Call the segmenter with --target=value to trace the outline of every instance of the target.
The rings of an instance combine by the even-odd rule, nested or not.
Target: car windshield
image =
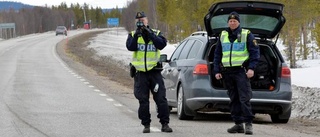
[[[278,24],[279,22],[280,21],[276,18],[268,16],[258,15],[241,14],[240,17],[240,23],[241,27],[250,29],[254,29],[270,31],[270,32],[274,30]],[[226,28],[228,27],[227,20],[229,15],[218,15],[220,16],[216,16],[211,19],[210,24],[212,29]]]
[[[58,26],[57,29],[64,29],[64,26]]]

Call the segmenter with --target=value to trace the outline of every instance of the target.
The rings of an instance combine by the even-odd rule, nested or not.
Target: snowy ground
[[[126,47],[126,41],[128,34],[128,32],[127,32],[122,29],[114,28],[113,30],[102,34],[100,34],[92,40],[90,46],[89,44],[89,48],[94,48],[97,52],[98,55],[103,56],[107,56],[112,58],[121,62],[120,66],[125,66],[129,64],[131,62],[132,56],[132,52],[128,51]],[[175,49],[175,45],[173,44],[169,44],[160,52],[163,54],[167,54],[169,58]]]
[[[320,119],[320,82],[319,77],[320,79],[320,73],[316,71],[320,71],[320,59],[316,60],[312,60],[302,61],[297,62],[303,67],[296,69],[291,69],[291,75],[293,87],[292,86],[293,92],[293,104],[292,117],[299,117],[311,119],[315,118]],[[112,58],[121,62],[120,65],[127,68],[127,64],[131,61],[132,53],[127,50],[125,44],[128,33],[122,29],[118,28],[114,28],[113,30],[105,33],[99,34],[98,36],[91,40],[91,45],[89,45],[89,48],[94,48],[97,52],[98,55],[103,56],[108,56]],[[172,44],[168,44],[166,48],[160,52],[166,54],[170,57],[176,46]],[[282,50],[281,46],[279,49]]]

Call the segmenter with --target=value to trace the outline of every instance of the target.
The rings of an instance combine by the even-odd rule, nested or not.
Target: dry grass
[[[91,68],[96,71],[97,74],[101,76],[107,77],[111,80],[115,81],[125,86],[132,88],[133,86],[133,81],[131,77],[129,76],[129,72],[125,70],[127,70],[127,68],[121,68],[118,64],[120,63],[110,58],[112,57],[98,57],[97,58],[96,53],[97,52],[92,49],[87,48],[87,47],[90,43],[87,41],[91,38],[94,37],[98,34],[103,32],[104,31],[100,31],[98,32],[94,32],[86,33],[84,34],[71,39],[68,43],[65,50],[68,56],[73,59],[73,60],[81,63]]]

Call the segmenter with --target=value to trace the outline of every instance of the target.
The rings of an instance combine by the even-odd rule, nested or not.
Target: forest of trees
[[[227,1],[235,1],[233,0],[135,0],[123,10],[122,17],[124,27],[128,30],[134,30],[134,14],[138,11],[145,11],[149,19],[149,23],[152,27],[160,29],[166,36],[170,42],[175,43],[182,40],[193,32],[206,29],[204,27],[204,17],[207,13],[211,5],[216,2]],[[290,63],[290,67],[293,68],[299,67],[296,63],[298,59],[304,60],[310,58],[314,58],[313,53],[319,53],[320,49],[320,11],[318,8],[320,5],[320,0],[254,0],[257,1],[263,1],[281,3],[285,5],[284,11],[284,15],[286,18],[286,23],[280,34],[280,38],[283,40],[283,44],[287,46],[286,54]]]
[[[107,18],[120,18],[120,25],[128,31],[134,30],[135,26],[135,15],[137,11],[144,11],[149,19],[149,25],[162,31],[170,43],[176,43],[182,40],[188,36],[193,32],[205,29],[204,24],[204,17],[211,5],[216,2],[227,1],[232,1],[230,0],[132,0],[127,6],[121,9],[115,8],[105,13],[100,7],[93,7],[88,4],[76,4],[66,5],[66,3],[62,3],[58,6],[46,7],[37,7],[17,10],[0,11],[0,23],[16,23],[16,32],[18,36],[34,33],[39,33],[54,30],[57,25],[64,25],[69,29],[74,29],[78,27],[82,27],[84,22],[84,13],[86,13],[86,20],[91,22],[91,28],[98,28],[107,27],[106,22]],[[283,44],[287,46],[286,54],[290,63],[290,67],[294,68],[298,67],[295,61],[302,59],[314,58],[313,53],[320,51],[320,23],[320,10],[317,9],[320,5],[320,0],[254,0],[257,1],[265,1],[285,4],[284,15],[286,18],[286,23],[280,34],[280,38],[283,40]],[[72,28],[70,24],[74,24],[74,27]]]

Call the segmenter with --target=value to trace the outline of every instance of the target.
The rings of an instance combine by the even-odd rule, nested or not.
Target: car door
[[[179,81],[179,79],[181,71],[183,71],[187,68],[184,66],[182,66],[183,62],[183,60],[187,58],[188,53],[194,42],[194,40],[187,40],[182,43],[181,43],[173,54],[170,59],[170,62],[166,65],[165,69],[166,75],[165,79],[166,83],[167,94],[167,98],[169,102],[175,103],[177,98],[177,89]]]
[[[172,102],[174,103],[175,101],[173,93],[174,89],[174,83],[172,79],[171,78],[172,72],[172,68],[176,67],[176,61],[178,58],[183,48],[187,41],[188,40],[185,40],[179,45],[178,46],[171,56],[168,63],[165,64],[163,68],[162,75],[164,77],[164,81],[166,89],[166,93],[167,99],[169,103]]]

